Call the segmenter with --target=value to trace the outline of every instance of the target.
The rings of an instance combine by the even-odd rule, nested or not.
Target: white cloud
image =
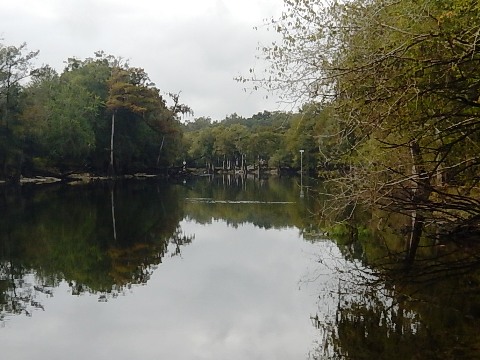
[[[98,50],[128,59],[133,66],[143,67],[161,90],[175,92],[182,91],[181,100],[193,108],[196,116],[210,116],[214,119],[222,119],[233,111],[245,117],[266,109],[274,110],[278,107],[273,100],[266,101],[261,93],[248,94],[243,91],[243,85],[235,82],[233,77],[246,73],[255,63],[256,48],[259,42],[266,43],[271,40],[272,33],[254,31],[252,27],[262,24],[263,19],[278,15],[282,8],[283,0],[203,0],[178,0],[174,1],[142,0],[137,1],[113,0],[18,0],[3,7],[0,16],[0,32],[6,44],[17,45],[25,41],[31,50],[40,50],[39,61],[61,70],[68,57],[86,58],[91,56]]]

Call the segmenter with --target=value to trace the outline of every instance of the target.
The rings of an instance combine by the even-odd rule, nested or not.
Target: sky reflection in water
[[[123,295],[101,303],[98,295],[72,296],[66,283],[54,289],[54,296],[40,300],[46,311],[34,311],[32,317],[16,316],[8,318],[0,332],[0,345],[5,359],[248,359],[303,359],[314,348],[317,335],[309,316],[317,313],[318,284],[329,279],[328,271],[319,272],[318,253],[330,253],[334,247],[331,242],[310,243],[302,240],[297,229],[262,229],[249,224],[230,227],[222,220],[203,225],[190,220],[184,220],[179,225],[186,235],[195,235],[195,240],[182,250],[181,256],[164,258],[145,286],[135,285]]]

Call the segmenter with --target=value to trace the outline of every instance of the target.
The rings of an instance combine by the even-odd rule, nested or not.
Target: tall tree
[[[38,55],[38,51],[28,51],[25,43],[19,46],[6,46],[0,43],[0,177],[17,177],[20,175],[21,155],[21,147],[18,141],[20,136],[21,126],[18,119],[19,107],[19,96],[21,92],[21,82],[28,77],[33,69],[32,60]]]
[[[144,136],[149,133],[158,139],[158,152],[156,157],[156,165],[158,166],[167,135],[172,143],[181,137],[179,119],[179,115],[191,112],[191,109],[187,105],[180,103],[178,94],[169,94],[173,101],[173,105],[168,107],[160,92],[150,80],[148,76],[143,69],[126,67],[113,67],[111,76],[108,81],[109,93],[106,105],[111,114],[110,159],[110,170],[113,171],[114,165],[114,144],[116,120],[118,116],[125,118],[126,125],[138,121],[137,131],[144,126]]]
[[[50,68],[46,67],[38,71],[25,91],[26,98],[22,115],[22,119],[29,128],[25,131],[29,144],[33,143],[34,149],[29,149],[27,154],[31,157],[44,157],[49,166],[55,166],[61,169],[82,169],[86,164],[88,158],[95,147],[95,137],[93,124],[98,113],[100,105],[99,99],[78,83],[63,80]]]

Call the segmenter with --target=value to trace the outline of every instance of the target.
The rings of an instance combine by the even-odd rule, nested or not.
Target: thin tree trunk
[[[111,126],[111,130],[110,149],[110,160],[109,171],[109,175],[113,175],[114,173],[114,141],[115,121],[115,111],[112,112]]]
[[[162,149],[163,149],[165,137],[163,134],[162,139],[162,141],[160,146],[158,155],[156,163],[157,168],[159,165],[160,158]]]
[[[112,188],[111,193],[111,205],[112,221],[113,233],[114,241],[118,240],[117,239],[116,225],[115,212],[114,195],[114,191]]]
[[[413,210],[411,216],[411,230],[409,238],[407,245],[406,262],[407,264],[411,265],[414,261],[416,254],[420,241],[423,230],[424,222],[424,216],[419,214],[416,210]]]
[[[258,166],[257,171],[258,177],[260,177],[260,156],[257,157],[257,162]]]
[[[412,204],[411,219],[411,230],[409,238],[407,242],[406,257],[405,259],[407,264],[412,264],[415,258],[422,234],[424,226],[425,216],[420,212],[419,207],[427,202],[430,196],[430,179],[424,167],[424,164],[421,149],[417,141],[412,141],[410,148],[412,159],[412,175],[414,175],[414,181],[415,181],[411,200]]]

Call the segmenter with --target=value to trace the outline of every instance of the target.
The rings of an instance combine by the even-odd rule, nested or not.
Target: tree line
[[[180,115],[193,113],[189,106],[181,103],[178,94],[166,93],[170,106],[144,69],[130,66],[127,61],[100,51],[87,59],[68,58],[61,74],[47,65],[38,68],[33,65],[39,51],[28,51],[26,44],[11,46],[0,44],[0,180],[18,181],[21,176],[48,175],[60,175],[75,172],[90,172],[101,175],[125,174],[141,171],[153,171],[173,166],[179,166],[185,161],[189,167],[235,169],[240,170],[248,166],[280,168],[300,168],[300,149],[305,150],[304,169],[314,170],[318,164],[317,145],[313,139],[314,118],[309,115],[307,105],[297,113],[264,111],[247,118],[232,114],[223,119],[213,121],[208,117],[201,117],[182,125]]]
[[[298,171],[301,165],[300,150],[304,150],[303,163],[305,171],[315,172],[320,164],[318,148],[313,136],[313,129],[315,125],[315,119],[307,114],[307,107],[295,113],[276,111],[262,111],[246,119],[234,113],[219,121],[214,121],[210,118],[201,117],[184,125],[184,130],[186,141],[189,145],[186,157],[188,166],[203,167],[211,171],[254,171],[272,169],[270,170]]]
[[[83,171],[114,175],[167,166],[176,161],[183,147],[179,115],[191,112],[189,107],[180,103],[178,94],[169,94],[174,105],[168,106],[165,98],[142,68],[133,67],[120,58],[100,52],[95,53],[94,57],[82,60],[69,58],[63,71],[59,73],[47,65],[35,69],[33,62],[38,53],[27,50],[26,43],[17,47],[0,44],[0,179],[16,181],[22,176]]]
[[[314,171],[319,164],[318,146],[313,136],[316,118],[308,105],[296,113],[264,111],[247,118],[232,114],[223,119],[213,121],[208,117],[201,117],[182,125],[180,115],[193,113],[190,107],[180,102],[179,95],[170,93],[163,96],[144,69],[130,66],[127,61],[100,51],[87,59],[68,58],[61,74],[47,65],[38,68],[33,65],[39,51],[29,51],[26,45],[8,46],[0,43],[0,180],[18,181],[21,176],[28,177],[36,175],[63,175],[75,172],[88,172],[100,175],[124,174],[145,171],[157,172],[161,169],[181,165],[184,161],[188,167],[231,170],[246,170],[247,166],[293,169],[300,168],[300,149],[304,150],[303,163],[307,171]]]

